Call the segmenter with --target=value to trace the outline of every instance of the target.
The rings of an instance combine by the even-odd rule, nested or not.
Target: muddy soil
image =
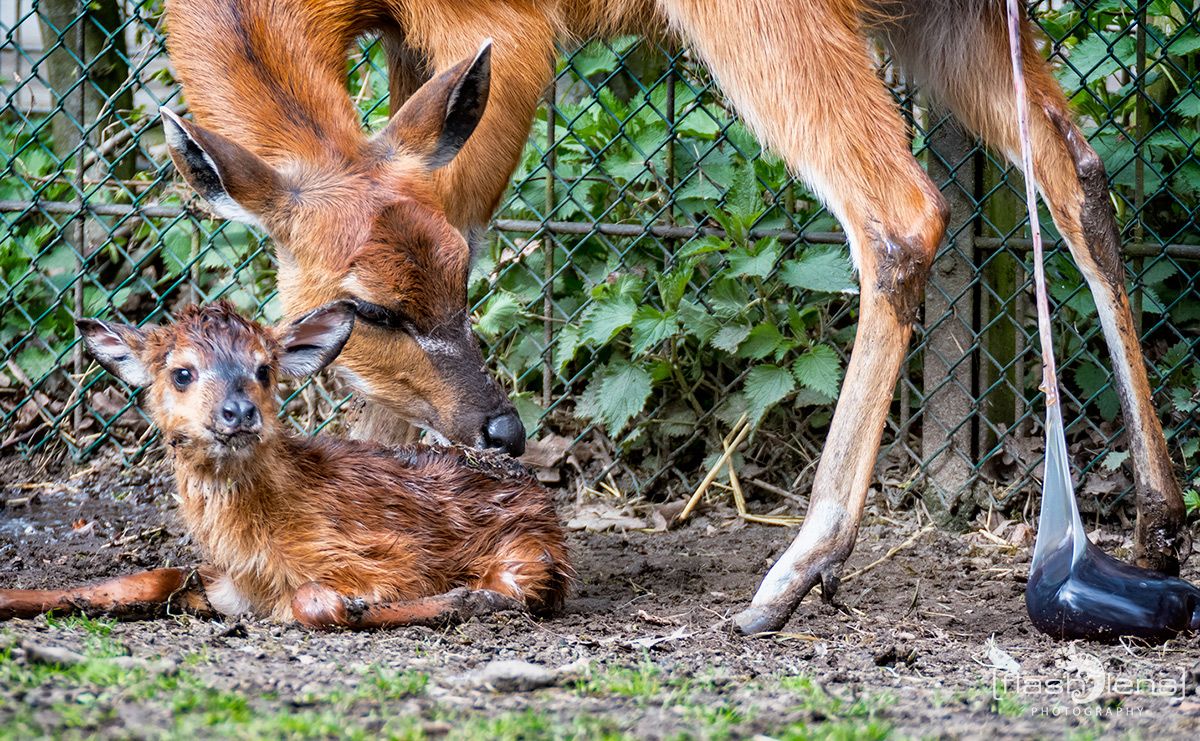
[[[831,698],[872,703],[880,722],[896,736],[944,737],[1137,735],[1188,739],[1200,736],[1200,638],[1177,639],[1159,647],[1058,643],[1036,633],[1027,622],[1022,598],[1029,550],[1018,523],[994,523],[967,534],[941,533],[912,512],[891,513],[880,500],[872,503],[834,607],[811,595],[779,635],[749,639],[733,635],[729,617],[748,602],[764,570],[785,546],[795,529],[744,524],[721,505],[711,505],[683,527],[665,532],[573,533],[570,540],[579,579],[563,614],[547,621],[506,614],[444,630],[404,629],[369,634],[323,633],[253,620],[233,624],[184,618],[116,625],[111,635],[137,657],[205,657],[197,670],[217,688],[290,700],[345,686],[371,664],[429,674],[429,691],[392,708],[393,712],[428,715],[434,706],[487,715],[528,709],[557,720],[596,715],[635,737],[771,734],[790,721],[820,721],[820,711],[797,705],[784,677],[807,676]],[[198,555],[174,517],[171,477],[161,465],[147,462],[128,469],[103,460],[81,470],[49,474],[12,459],[0,471],[0,587],[56,587],[149,567],[195,563]],[[518,659],[556,668],[584,658],[592,675],[651,664],[657,677],[675,687],[688,678],[691,706],[738,708],[718,734],[680,706],[655,694],[583,692],[569,684],[528,693],[469,688],[462,679],[494,659]],[[10,642],[28,640],[70,645],[83,639],[42,619],[0,625]],[[163,719],[139,705],[95,733],[104,736],[141,736]],[[0,686],[0,705],[46,702],[36,691],[16,694]],[[1129,544],[1122,533],[1097,533],[1104,548],[1121,553]],[[562,494],[563,520],[572,516],[573,497]],[[1189,562],[1184,575],[1197,580],[1200,555]],[[433,737],[446,730],[433,721],[424,729]]]

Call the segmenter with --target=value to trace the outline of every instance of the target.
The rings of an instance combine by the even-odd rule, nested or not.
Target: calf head
[[[169,446],[219,464],[244,460],[260,445],[282,434],[276,390],[279,376],[301,377],[318,371],[333,361],[351,334],[355,317],[354,305],[344,301],[321,307],[277,329],[265,327],[238,314],[229,303],[222,301],[206,307],[189,307],[173,325],[143,328],[82,318],[77,323],[88,351],[102,366],[131,385],[148,387],[148,408]]]

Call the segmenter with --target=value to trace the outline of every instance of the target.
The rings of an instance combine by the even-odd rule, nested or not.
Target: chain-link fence
[[[722,439],[743,413],[758,427],[735,461],[744,484],[779,506],[808,489],[851,344],[856,318],[855,286],[838,224],[778,160],[762,152],[688,51],[628,37],[566,49],[471,284],[473,312],[492,365],[511,391],[532,435],[570,440],[569,464],[581,486],[658,495],[691,489],[722,451]],[[0,413],[0,453],[25,454],[64,447],[79,457],[109,445],[134,456],[153,439],[131,391],[91,368],[75,339],[72,318],[81,315],[161,321],[183,304],[228,296],[247,311],[277,319],[272,256],[260,233],[216,220],[177,182],[163,147],[157,107],[186,110],[164,52],[160,0],[45,1],[1,0],[4,172],[0,195],[5,231],[0,253]],[[953,223],[933,273],[920,329],[897,392],[877,473],[880,489],[893,503],[915,492],[936,508],[963,501],[1005,509],[1024,505],[1041,451],[1029,252],[1018,175],[918,100],[881,57],[881,68],[913,126],[914,146],[953,206]],[[1103,0],[1093,3],[1039,3],[1032,8],[1082,125],[1107,164],[1130,269],[1132,296],[1173,458],[1190,487],[1200,475],[1200,370],[1196,364],[1200,310],[1200,238],[1196,226],[1200,187],[1200,5],[1179,0]],[[1129,489],[1131,478],[1111,375],[1090,296],[1064,251],[1054,251],[1049,266],[1071,439],[1087,507],[1111,508]],[[369,127],[377,127],[388,115],[386,69],[380,47],[368,38],[348,64],[348,88]],[[336,421],[348,398],[320,379],[293,392],[285,412],[297,427],[311,431]]]

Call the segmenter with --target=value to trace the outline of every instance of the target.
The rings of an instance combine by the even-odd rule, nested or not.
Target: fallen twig
[[[921,536],[934,529],[934,525],[929,524],[910,535],[905,541],[890,549],[880,558],[861,568],[840,579],[843,584],[870,571],[894,557],[898,553],[914,545]]]
[[[798,524],[803,521],[803,518],[773,515],[757,515],[749,512],[746,503],[744,493],[733,461],[732,450],[727,443],[725,448],[730,484],[737,510],[741,519],[745,521],[760,524],[780,526],[790,526]]]
[[[141,540],[163,533],[166,529],[161,526],[139,531],[135,533],[117,538],[100,546],[102,548],[120,547],[136,541]]]
[[[751,426],[747,424],[747,415],[743,413],[723,442],[728,441],[733,437],[732,441],[725,445],[725,449],[722,455],[712,467],[689,499],[687,504],[677,517],[677,522],[682,522],[686,520],[697,505],[700,499],[715,479],[732,454],[749,433]]]

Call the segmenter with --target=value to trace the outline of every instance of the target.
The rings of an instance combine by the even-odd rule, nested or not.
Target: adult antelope
[[[736,622],[747,633],[779,628],[817,582],[828,597],[853,546],[888,410],[934,255],[946,228],[947,210],[939,191],[912,156],[905,125],[874,67],[870,40],[882,41],[905,70],[967,126],[1012,159],[1019,153],[1002,0],[173,0],[168,6],[169,48],[197,125],[169,116],[168,140],[184,177],[225,216],[258,223],[274,237],[280,258],[279,289],[289,315],[341,297],[358,301],[367,326],[355,332],[338,362],[369,403],[360,433],[382,439],[403,418],[457,441],[520,448],[521,429],[495,384],[486,375],[465,315],[465,282],[473,244],[482,233],[518,160],[540,97],[551,79],[556,39],[635,32],[676,36],[707,64],[742,119],[807,182],[843,224],[861,281],[860,316],[855,346],[817,473],[804,526]],[[1124,287],[1125,275],[1102,164],[1071,119],[1066,100],[1035,47],[1027,21],[1022,29],[1039,187],[1093,294],[1111,354],[1129,438],[1138,497],[1137,561],[1172,572],[1189,549],[1181,530],[1184,514]],[[343,84],[347,49],[365,32],[380,33],[388,53],[391,101],[400,106],[382,132],[366,136]]]

